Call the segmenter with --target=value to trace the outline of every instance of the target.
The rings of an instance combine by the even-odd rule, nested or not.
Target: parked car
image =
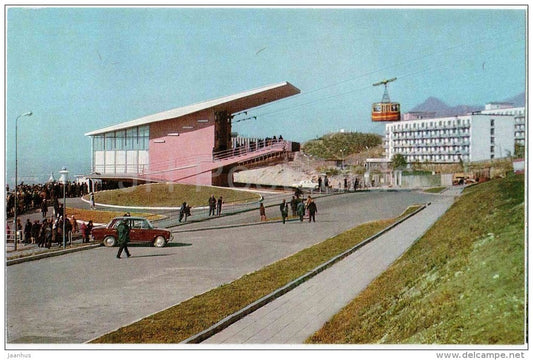
[[[142,217],[136,217],[124,216],[114,218],[104,227],[94,227],[92,230],[92,236],[97,241],[101,241],[104,246],[111,247],[117,245],[118,241],[117,227],[121,220],[125,220],[130,228],[130,243],[141,242],[150,242],[156,247],[164,247],[168,242],[172,241],[173,237],[171,232],[165,229],[154,228],[150,221]]]
[[[292,187],[297,188],[311,189],[314,190],[318,189],[318,183],[316,183],[310,180],[303,180],[299,182],[292,184]]]

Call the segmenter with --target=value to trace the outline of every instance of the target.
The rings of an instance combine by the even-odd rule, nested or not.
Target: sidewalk
[[[453,203],[455,196],[459,195],[461,189],[451,189],[439,196],[425,209],[358,250],[354,253],[285,294],[238,321],[203,342],[213,344],[303,344],[308,337],[321,328],[323,324],[350,302],[397,259],[441,217]]]

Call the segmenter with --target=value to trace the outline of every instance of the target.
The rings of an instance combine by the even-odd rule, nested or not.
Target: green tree
[[[520,144],[515,143],[515,147],[514,151],[515,157],[520,158],[524,158],[525,156],[525,146]]]
[[[392,161],[392,166],[394,170],[403,169],[407,166],[407,162],[405,158],[402,154],[395,154],[392,158],[391,163]]]

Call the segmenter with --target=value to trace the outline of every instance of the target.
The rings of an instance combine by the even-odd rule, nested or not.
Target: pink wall
[[[150,132],[149,155],[151,177],[169,181],[174,181],[185,177],[182,182],[205,185],[211,185],[211,171],[191,177],[186,177],[198,173],[203,163],[211,162],[214,143],[214,115],[212,111],[205,111],[181,118],[150,124]],[[208,122],[198,122],[198,120],[208,120]],[[177,133],[179,136],[168,135]]]

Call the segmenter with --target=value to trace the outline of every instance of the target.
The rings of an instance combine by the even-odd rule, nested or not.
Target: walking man
[[[125,251],[126,255],[128,258],[131,256],[128,250],[127,245],[130,239],[130,229],[126,221],[122,219],[117,228],[119,249],[116,257],[120,259],[123,250]]]
[[[182,222],[183,218],[185,218],[185,222],[187,222],[187,218],[190,214],[190,208],[186,202],[183,202],[183,203],[180,209],[179,220],[179,222]]]
[[[48,209],[47,201],[46,198],[44,198],[41,204],[41,212],[43,219],[46,218],[47,213]]]
[[[309,222],[311,222],[311,218],[313,222],[317,222],[315,220],[315,214],[317,211],[317,207],[313,199],[311,198],[309,203],[308,206],[309,218]]]
[[[284,198],[282,202],[280,205],[280,209],[282,217],[282,221],[284,225],[285,224],[287,216],[288,216],[288,204],[287,204],[285,199]]]
[[[298,202],[297,209],[297,213],[299,217],[301,222],[303,222],[303,220],[305,213],[305,205],[303,200],[302,200]]]
[[[223,198],[221,195],[217,201],[217,216],[220,216],[221,215],[221,211],[223,202]]]
[[[297,214],[297,207],[299,202],[295,195],[294,197],[293,195],[290,205],[292,213],[292,216],[296,216]]]
[[[94,193],[92,191],[90,194],[90,203],[91,209],[95,209],[96,208],[95,203]]]
[[[209,207],[209,216],[215,215],[215,210],[217,201],[214,195],[212,195],[209,199],[208,203]]]
[[[259,207],[260,213],[260,217],[261,221],[265,221],[267,220],[266,215],[266,211],[263,203],[261,201],[260,205],[260,209]]]

